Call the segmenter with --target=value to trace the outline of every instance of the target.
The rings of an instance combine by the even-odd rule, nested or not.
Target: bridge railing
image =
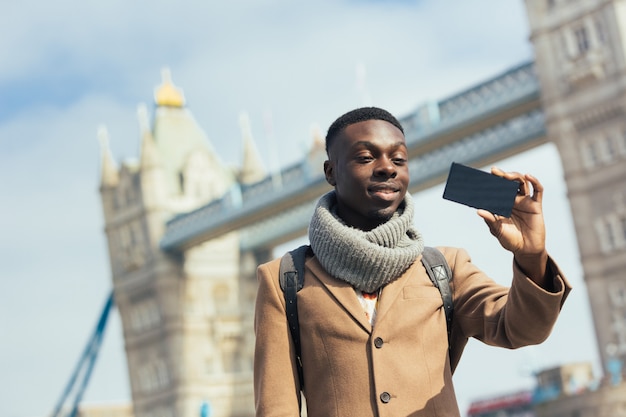
[[[490,156],[506,154],[507,150],[511,149],[545,135],[545,117],[542,109],[535,109],[520,115],[486,129],[465,137],[461,140],[446,145],[413,158],[409,162],[409,168],[412,183],[425,183],[446,173],[453,161],[469,164],[486,159]]]
[[[473,121],[478,117],[483,118],[490,114],[501,111],[531,97],[539,97],[539,85],[533,61],[522,64],[510,69],[502,74],[438,102],[426,103],[420,106],[412,113],[400,119],[400,121],[405,129],[407,143],[414,144],[428,141],[445,131]]]

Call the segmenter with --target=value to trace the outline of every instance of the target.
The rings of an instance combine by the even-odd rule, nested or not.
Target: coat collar
[[[323,285],[333,297],[365,332],[372,333],[372,328],[359,301],[354,288],[348,283],[330,276],[323,268],[315,256],[307,262],[307,267],[311,270],[313,277],[323,284]],[[409,277],[415,273],[415,263],[397,279],[391,282],[384,287],[380,294],[377,309],[376,322],[379,323],[383,320],[385,315],[390,309],[406,284]]]

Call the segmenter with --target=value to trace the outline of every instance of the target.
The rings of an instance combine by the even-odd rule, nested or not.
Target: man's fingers
[[[491,168],[491,174],[498,176],[514,181],[516,181],[520,184],[519,187],[518,195],[523,196],[530,196],[534,200],[540,202],[542,201],[543,192],[544,188],[537,178],[530,174],[523,174],[516,172],[506,172],[495,166]]]
[[[528,187],[525,184],[525,177],[521,173],[515,172],[506,172],[495,166],[491,168],[491,174],[510,180],[520,183],[520,190],[525,193],[528,191]]]
[[[541,203],[542,201],[543,193],[544,189],[543,186],[537,178],[529,174],[526,174],[525,177],[528,182],[532,185],[533,191],[532,196],[531,196],[533,200]]]
[[[502,223],[500,222],[501,216],[495,214],[483,209],[478,209],[477,214],[483,219],[489,230],[492,235],[499,239],[502,231]]]
[[[485,220],[485,221],[492,222],[496,220],[495,215],[487,210],[482,209],[478,209],[477,212],[477,214]]]

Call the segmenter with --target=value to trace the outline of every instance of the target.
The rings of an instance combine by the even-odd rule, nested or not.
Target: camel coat
[[[452,289],[454,306],[451,351],[449,355],[445,318],[440,293],[433,285],[419,259],[400,277],[383,288],[379,298],[375,326],[370,325],[351,285],[328,275],[314,256],[307,260],[304,287],[297,295],[302,347],[305,398],[309,417],[349,417],[460,416],[452,382],[452,374],[468,338],[473,337],[491,345],[513,348],[540,343],[548,337],[570,288],[557,266],[550,259],[548,269],[554,278],[554,292],[549,292],[537,286],[514,265],[511,288],[498,285],[472,264],[466,250],[440,247],[453,271]],[[255,316],[256,343],[254,369],[254,386],[257,417],[299,416],[299,384],[293,346],[286,318],[284,296],[278,281],[279,259],[259,266],[257,273],[259,282]]]

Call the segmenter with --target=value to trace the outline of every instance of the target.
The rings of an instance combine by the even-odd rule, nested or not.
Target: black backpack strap
[[[422,262],[429,276],[435,287],[439,288],[443,302],[444,310],[446,318],[447,330],[449,347],[450,349],[450,341],[454,306],[453,305],[452,294],[449,282],[452,280],[452,273],[448,264],[442,252],[435,248],[431,247],[425,247],[422,256]]]
[[[286,312],[289,328],[294,345],[297,362],[298,374],[300,382],[300,390],[304,385],[301,353],[300,332],[298,316],[297,301],[297,292],[301,290],[304,284],[304,266],[307,253],[310,249],[310,245],[303,245],[294,250],[286,253],[281,259],[279,273],[279,282],[284,294],[286,305]]]

